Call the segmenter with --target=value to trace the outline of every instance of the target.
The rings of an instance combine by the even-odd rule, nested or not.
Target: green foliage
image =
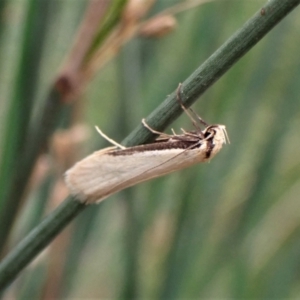
[[[112,196],[99,205],[86,208],[44,254],[32,263],[6,291],[7,295],[36,299],[45,297],[59,299],[87,298],[128,299],[140,298],[157,299],[247,299],[299,298],[300,198],[299,82],[300,70],[298,36],[299,20],[297,8],[263,39],[196,102],[194,108],[207,122],[226,124],[231,142],[209,163],[145,183]],[[96,124],[113,139],[121,141],[185,79],[197,68],[261,7],[258,1],[228,1],[212,2],[178,14],[178,26],[172,33],[161,39],[134,38],[127,43],[112,61],[105,65],[88,85],[84,95],[78,101],[84,102],[80,111],[81,118],[91,129]],[[0,215],[6,208],[7,183],[20,162],[21,167],[32,171],[27,162],[36,160],[39,150],[33,157],[20,151],[35,146],[26,133],[39,122],[44,99],[53,92],[51,79],[55,76],[71,42],[83,12],[81,2],[60,1],[47,7],[47,18],[40,20],[32,18],[30,7],[38,10],[37,1],[9,1],[1,8],[0,62],[5,68],[0,68],[1,150],[1,182]],[[62,166],[57,166],[56,157],[47,154],[52,166],[39,185],[29,190],[14,209],[20,212],[5,215],[5,220],[12,220],[6,235],[2,234],[5,252],[15,251],[16,255],[23,258],[15,246],[46,212],[46,205],[51,211],[57,203],[50,200],[57,180],[62,178]],[[85,207],[69,199],[56,210],[62,212],[59,216],[52,213],[43,225],[46,230],[48,224],[57,222],[66,210],[70,220]],[[109,146],[93,131],[87,144],[89,149]],[[41,236],[36,230],[30,234],[37,241],[31,247],[41,247],[40,238],[47,244],[47,235],[54,236],[54,229]],[[59,106],[54,124],[44,132],[47,137],[61,120],[70,114],[61,114],[64,104]],[[187,117],[183,116],[171,126],[177,131],[181,127],[192,129]],[[151,13],[158,12],[166,7],[166,2],[158,0]],[[41,31],[28,33],[33,22],[37,26],[38,22],[44,22]],[[17,195],[19,186],[13,186]],[[168,1],[168,5],[173,5],[176,1]],[[32,77],[28,78],[27,67]],[[29,138],[30,147],[25,145]],[[60,24],[59,32],[55,24]]]

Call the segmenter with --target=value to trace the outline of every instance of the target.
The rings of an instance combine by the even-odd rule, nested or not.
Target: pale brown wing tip
[[[88,197],[78,189],[75,186],[72,180],[72,171],[73,167],[65,172],[64,177],[66,185],[71,195],[72,195],[74,200],[80,202],[84,204],[90,204],[88,201]]]
[[[74,167],[68,170],[67,170],[65,174],[64,175],[65,182],[68,189],[71,195],[74,199],[74,200],[86,205],[97,204],[107,197],[108,196],[102,197],[98,197],[86,194],[76,187],[76,181],[74,177],[75,176],[76,176],[73,171]]]
[[[94,179],[97,174],[95,176],[95,171],[97,171],[97,166],[99,166],[99,160],[103,155],[116,149],[115,145],[114,147],[110,147],[97,151],[78,162],[65,173],[64,177],[67,188],[68,187],[70,194],[75,198],[73,199],[85,204],[89,204],[98,203],[109,195],[103,195],[98,193],[97,186],[97,181],[94,187],[91,183]]]

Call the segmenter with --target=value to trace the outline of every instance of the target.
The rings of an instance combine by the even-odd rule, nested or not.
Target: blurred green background
[[[300,106],[299,102],[300,84],[299,33],[300,21],[298,8],[288,16],[197,101],[193,108],[209,123],[225,124],[231,141],[212,161],[126,190],[111,197],[99,205],[87,208],[52,245],[30,265],[10,287],[4,297],[19,299],[155,299],[300,299]],[[168,35],[162,38],[147,38],[139,36],[132,39],[97,74],[89,83],[80,100],[83,104],[79,113],[91,134],[78,155],[78,159],[109,144],[93,129],[96,124],[111,138],[120,141],[170,93],[256,12],[263,5],[264,1],[219,0],[177,14],[177,27]],[[86,7],[86,1],[58,0],[52,2],[27,0],[1,0],[0,55],[0,149],[2,163],[6,159],[4,154],[5,132],[12,122],[7,115],[19,84],[18,75],[23,65],[30,61],[39,65],[26,69],[27,85],[31,87],[30,97],[33,115],[39,114],[39,106],[70,48]],[[13,247],[30,228],[52,207],[63,201],[63,197],[54,204],[46,204],[54,189],[59,167],[53,167],[38,186],[28,192],[20,209],[9,240],[9,249]],[[23,53],[24,29],[28,24],[28,8],[33,2],[38,14],[43,16],[43,23],[35,25],[36,31],[31,31],[28,61],[20,59]],[[180,1],[158,0],[150,11],[152,15]],[[172,126],[178,132],[180,127],[193,129],[189,119],[183,114]],[[51,152],[46,159],[53,163]],[[16,120],[22,122],[22,113]]]

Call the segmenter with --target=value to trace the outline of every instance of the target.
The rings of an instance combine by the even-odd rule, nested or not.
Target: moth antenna
[[[157,131],[151,128],[146,122],[144,118],[143,118],[141,122],[142,122],[143,126],[149,130],[151,132],[158,135],[164,136],[169,138],[172,137],[172,136],[162,132]]]
[[[98,126],[95,126],[96,129],[99,134],[105,139],[112,144],[121,149],[126,149],[126,147],[121,145],[115,141],[111,139],[107,136],[100,130]]]

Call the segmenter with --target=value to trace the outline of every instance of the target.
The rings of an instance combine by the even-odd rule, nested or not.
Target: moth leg
[[[189,108],[189,109],[199,121],[199,122],[205,126],[206,127],[210,125],[202,119],[192,108]]]
[[[126,147],[121,145],[115,141],[111,139],[107,136],[100,130],[98,126],[95,126],[96,129],[99,134],[105,139],[112,144],[121,149],[126,149]]]
[[[177,137],[181,139],[179,140],[185,140],[189,141],[190,140],[189,137],[194,139],[199,140],[199,133],[202,141],[203,140],[205,139],[203,133],[201,132],[200,134],[199,132],[195,133],[193,133],[185,131],[182,127],[181,130],[183,134],[183,135]]]
[[[183,110],[188,116],[191,120],[194,126],[200,131],[201,131],[201,129],[198,125],[198,123],[197,123],[189,112],[188,110],[183,104],[181,96],[182,86],[182,84],[180,83],[176,91],[177,99],[180,105]]]
[[[206,127],[209,125],[209,124],[202,119],[192,108],[187,109],[183,104],[181,97],[181,94],[182,84],[180,83],[177,89],[177,98],[183,110],[184,110],[191,120],[194,126],[199,130],[201,130],[201,129],[198,125],[198,124],[194,119],[192,115],[194,115],[200,123]],[[191,114],[187,111],[189,110],[192,114]]]
[[[146,122],[144,118],[143,117],[142,121],[141,121],[144,126],[145,127],[151,132],[155,134],[157,134],[163,137],[171,138],[172,136],[173,135],[168,135],[168,134],[157,131],[151,128]]]
[[[202,139],[199,139],[199,133],[196,133],[188,132],[181,128],[183,134],[179,135],[174,135],[172,138],[172,140],[184,141],[191,142],[202,142]]]
[[[180,128],[182,132],[184,135],[188,135],[189,133],[182,128]]]

